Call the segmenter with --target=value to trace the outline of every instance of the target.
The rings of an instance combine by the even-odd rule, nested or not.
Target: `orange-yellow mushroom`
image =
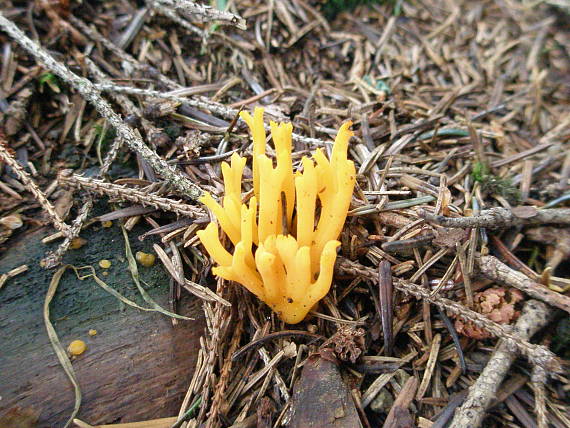
[[[213,213],[222,229],[233,243],[233,253],[225,249],[219,240],[217,223],[211,223],[197,235],[217,266],[212,269],[214,274],[225,279],[238,282],[273,309],[283,321],[293,324],[302,321],[310,310],[328,293],[332,282],[337,248],[340,244],[337,240],[346,219],[355,182],[355,168],[353,162],[347,159],[348,143],[352,133],[349,121],[341,127],[337,135],[330,162],[319,148],[311,158],[302,158],[303,170],[294,173],[292,165],[292,124],[270,123],[275,150],[276,164],[266,155],[265,144],[266,135],[263,123],[263,109],[256,107],[253,116],[243,111],[240,115],[249,127],[253,138],[253,173],[254,195],[246,205],[241,198],[241,183],[246,160],[236,154],[232,155],[230,164],[222,163],[225,192],[221,205],[207,193],[200,199]],[[320,206],[320,214],[317,220],[317,198]]]

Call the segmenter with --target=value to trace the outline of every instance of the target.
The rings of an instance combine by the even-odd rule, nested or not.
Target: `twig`
[[[183,194],[193,199],[198,199],[203,192],[200,188],[170,166],[146,145],[139,136],[134,133],[133,129],[124,123],[120,117],[112,109],[109,103],[101,97],[92,82],[75,74],[62,64],[54,59],[48,52],[35,42],[30,39],[0,12],[0,27],[7,33],[19,44],[49,69],[72,86],[88,101],[93,104],[97,110],[117,131],[118,137],[123,139],[131,149],[142,156],[156,172],[162,175],[165,180]]]
[[[227,119],[233,119],[239,111],[238,109],[230,108],[218,103],[206,99],[202,97],[198,97],[198,99],[191,99],[179,96],[173,93],[163,92],[151,89],[137,88],[114,84],[93,84],[94,88],[102,92],[123,93],[133,95],[137,95],[152,98],[157,98],[174,101],[194,107],[208,110]],[[309,146],[314,146],[323,147],[329,143],[321,139],[308,137],[294,133],[291,138],[295,141],[306,144]],[[266,130],[271,131],[270,125],[264,124]]]
[[[49,216],[55,228],[66,236],[70,236],[70,227],[63,220],[57,212],[52,204],[38,187],[29,175],[14,158],[9,152],[7,142],[3,133],[0,131],[0,160],[10,167],[25,187],[34,197]]]
[[[199,35],[203,38],[206,36],[205,32],[195,26],[191,24],[181,17],[172,9],[163,5],[158,1],[153,1],[148,5],[159,13],[167,17],[181,26],[186,29]]]
[[[456,302],[437,295],[431,295],[430,291],[416,284],[400,279],[395,279],[394,284],[395,288],[405,293],[429,302],[451,313],[464,320],[471,322],[476,326],[484,329],[494,336],[505,340],[512,349],[516,348],[534,364],[543,367],[548,370],[557,372],[561,370],[560,363],[554,354],[544,346],[532,344],[511,333],[507,328],[490,320],[484,316]],[[339,257],[337,266],[340,270],[346,273],[360,276],[370,281],[377,281],[377,273],[372,269]]]
[[[464,217],[454,218],[431,214],[424,210],[417,213],[428,222],[451,228],[470,228],[481,227],[493,229],[506,228],[513,226],[548,224],[570,224],[570,209],[549,209],[539,210],[529,206],[517,207],[511,210],[497,207],[481,211],[480,215],[469,217]]]
[[[155,0],[153,3],[163,4],[171,7],[175,9],[179,9],[200,18],[204,21],[213,21],[211,20],[227,22],[242,30],[247,30],[246,20],[238,15],[228,12],[219,10],[210,6],[201,5],[189,0]]]
[[[140,190],[110,183],[101,180],[88,178],[77,175],[70,175],[70,170],[63,170],[58,177],[58,181],[63,185],[90,191],[103,195],[129,201],[146,206],[150,206],[168,212],[173,212],[179,215],[193,218],[205,216],[205,212],[201,208],[186,204],[182,202],[150,194]]]
[[[537,299],[541,300],[551,305],[570,313],[570,298],[564,295],[551,290],[544,286],[535,282],[522,273],[515,270],[503,263],[493,256],[484,256],[480,258],[479,266],[482,274],[495,281],[500,282],[518,289]]]
[[[176,95],[176,94],[149,89],[130,87],[111,83],[101,84],[94,84],[95,89],[103,92],[122,93],[147,97],[158,98],[174,101],[198,108],[206,109],[226,118],[234,118],[238,110],[225,107],[221,104],[202,100],[190,99]]]
[[[393,286],[390,262],[384,260],[379,265],[378,277],[379,293],[380,306],[379,310],[381,319],[384,339],[384,354],[391,357],[393,349],[393,331],[392,327],[393,319],[393,309],[392,305],[393,295]]]
[[[489,407],[510,367],[517,356],[505,341],[501,340],[485,368],[475,383],[470,387],[468,396],[463,404],[456,412],[451,426],[458,428],[476,428],[480,426],[485,416],[485,411]],[[548,323],[550,313],[546,305],[534,300],[529,300],[523,309],[522,315],[515,324],[514,333],[520,339],[527,340]]]
[[[93,201],[90,197],[82,206],[79,213],[72,223],[69,234],[60,245],[55,252],[49,254],[42,260],[42,264],[46,269],[50,269],[59,265],[65,253],[66,253],[74,238],[78,236],[86,220],[93,205]]]

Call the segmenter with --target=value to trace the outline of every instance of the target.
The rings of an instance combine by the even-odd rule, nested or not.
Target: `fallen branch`
[[[493,256],[482,256],[479,262],[479,267],[482,274],[492,280],[516,288],[533,297],[565,311],[570,313],[570,298],[564,295],[551,290],[543,285],[535,282],[522,273],[515,270],[503,263]]]
[[[475,428],[481,426],[486,411],[495,397],[500,386],[517,354],[505,341],[501,340],[485,368],[475,383],[470,387],[468,396],[462,406],[457,410],[450,426],[457,428]],[[525,341],[531,338],[534,334],[548,323],[550,311],[546,305],[535,300],[530,300],[526,304],[520,317],[514,327],[514,335],[520,339]]]
[[[49,252],[46,257],[42,261],[42,265],[47,269],[53,268],[60,264],[63,257],[71,245],[73,241],[79,234],[85,223],[93,205],[93,198],[88,198],[83,204],[80,209],[80,211],[74,220],[70,229],[69,233],[64,240],[54,252]]]
[[[13,157],[8,151],[7,142],[2,132],[0,132],[0,160],[12,169],[26,189],[30,192],[49,216],[55,228],[66,236],[71,235],[70,227],[63,220],[57,212],[53,205],[24,169]]]
[[[542,367],[551,372],[560,372],[561,368],[560,364],[556,356],[549,350],[543,346],[533,344],[511,333],[508,327],[496,323],[482,315],[456,302],[437,295],[432,295],[429,290],[408,281],[394,278],[394,287],[399,290],[405,293],[433,304],[444,310],[485,330],[495,337],[501,338],[513,349],[518,349],[521,354],[528,358],[531,363]],[[342,272],[358,276],[373,282],[378,280],[378,275],[376,271],[370,268],[343,258],[338,258],[337,266]]]
[[[171,185],[184,195],[192,199],[198,199],[203,192],[200,188],[170,166],[145,144],[140,137],[136,135],[132,128],[125,124],[119,115],[115,113],[108,102],[101,97],[92,82],[75,74],[62,64],[54,59],[48,52],[35,42],[30,39],[13,23],[0,12],[0,27],[19,44],[49,69],[74,88],[89,102],[94,105],[97,110],[116,130],[119,138],[123,139],[130,148],[141,155],[157,173],[161,176]]]
[[[233,119],[239,113],[238,109],[231,108],[215,102],[206,99],[202,97],[198,97],[198,99],[191,99],[179,96],[174,93],[165,92],[149,89],[137,88],[109,83],[95,83],[94,88],[102,92],[118,93],[122,93],[150,98],[157,98],[176,102],[198,108],[208,110],[218,115],[227,119]],[[321,147],[325,146],[327,142],[321,139],[308,137],[294,133],[292,133],[292,140],[309,145]],[[271,131],[270,125],[265,124],[265,130]],[[277,117],[278,120],[285,120],[285,118]]]
[[[527,206],[522,207],[516,207],[511,210],[503,208],[497,207],[481,211],[480,215],[469,217],[464,217],[454,218],[431,214],[424,210],[418,213],[420,217],[424,218],[427,222],[451,228],[473,228],[480,227],[492,229],[499,229],[514,226],[550,224],[570,224],[570,209],[549,209],[539,210],[533,207]]]
[[[199,18],[203,21],[218,21],[227,22],[242,30],[247,30],[246,20],[238,15],[228,12],[219,10],[210,6],[201,5],[189,0],[156,0],[152,3],[162,4],[188,13]]]
[[[64,170],[58,176],[58,182],[65,186],[89,191],[110,197],[114,197],[126,201],[130,201],[145,206],[149,206],[163,211],[172,212],[189,218],[206,217],[205,211],[201,208],[186,204],[182,202],[163,197],[157,196],[140,190],[106,182],[102,180],[88,178],[77,175],[72,175],[70,170]]]

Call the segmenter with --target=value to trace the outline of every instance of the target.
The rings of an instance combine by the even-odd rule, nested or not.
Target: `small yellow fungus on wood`
[[[87,347],[87,345],[81,340],[73,340],[69,345],[67,351],[68,349],[69,354],[73,356],[77,356],[82,354],[86,351]]]
[[[93,336],[97,335],[98,331],[97,333],[97,330],[93,329],[90,329],[88,332],[89,336]]]
[[[112,221],[105,221],[101,223],[101,224],[103,228],[108,228],[112,227],[113,223]]]
[[[99,261],[99,266],[104,269],[107,269],[111,267],[111,262],[109,260],[105,259]]]
[[[70,246],[69,248],[73,250],[78,249],[84,246],[87,242],[84,238],[78,237],[76,237],[71,240]]]
[[[222,164],[225,193],[220,204],[207,192],[200,200],[216,217],[218,224],[211,223],[197,234],[204,247],[217,264],[212,271],[217,276],[240,283],[274,310],[285,322],[293,324],[302,321],[314,305],[327,294],[331,286],[339,236],[347,215],[355,183],[356,172],[353,162],[347,159],[348,143],[352,134],[350,121],[342,125],[337,135],[330,161],[319,148],[313,155],[313,160],[305,156],[302,160],[303,171],[293,172],[291,156],[292,148],[292,124],[270,122],[272,138],[275,148],[276,164],[265,153],[266,136],[263,121],[263,108],[256,108],[253,117],[245,111],[239,114],[249,127],[253,138],[253,174],[254,194],[248,204],[242,203],[241,186],[246,159],[234,153],[229,163]],[[234,245],[233,254],[220,243],[218,223]]]
[[[135,257],[138,263],[146,267],[150,267],[154,265],[156,258],[154,254],[151,254],[140,251],[136,253]]]

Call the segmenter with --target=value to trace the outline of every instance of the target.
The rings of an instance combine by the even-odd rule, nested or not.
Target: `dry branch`
[[[535,298],[543,301],[551,305],[570,313],[570,298],[564,295],[551,290],[541,284],[535,282],[522,273],[512,269],[508,266],[492,256],[483,256],[480,260],[479,265],[481,272],[488,278],[493,280],[516,288]]]
[[[199,18],[203,21],[220,21],[229,23],[242,30],[246,30],[247,28],[245,19],[239,16],[229,12],[219,10],[210,6],[201,5],[189,0],[156,0],[152,3],[158,4],[162,4],[188,13]]]
[[[468,396],[463,404],[456,412],[451,426],[458,428],[476,428],[480,426],[485,416],[485,412],[495,397],[498,390],[510,367],[517,355],[505,341],[501,340],[485,368],[475,383],[470,387]],[[546,305],[533,299],[526,303],[521,316],[514,327],[514,335],[521,339],[526,341],[549,322],[549,311]]]
[[[151,98],[156,98],[174,101],[194,107],[204,109],[227,119],[234,119],[240,110],[224,106],[221,104],[202,98],[194,99],[190,99],[176,95],[172,93],[157,91],[157,90],[137,88],[109,83],[101,84],[95,83],[94,88],[102,92],[121,93],[132,95],[136,95]],[[294,141],[306,144],[310,146],[316,146],[321,147],[327,144],[324,140],[317,138],[313,138],[293,133],[292,138]],[[271,130],[270,125],[264,124],[267,131]]]
[[[456,302],[438,295],[432,295],[429,290],[408,281],[394,278],[394,287],[399,290],[407,294],[426,301],[433,304],[446,311],[453,314],[462,319],[470,322],[479,327],[484,329],[494,336],[503,339],[512,349],[517,349],[534,364],[551,371],[559,372],[561,369],[559,361],[553,353],[545,347],[533,344],[511,333],[508,328],[494,322],[482,315]],[[337,267],[344,273],[360,276],[370,281],[378,281],[378,274],[372,269],[351,261],[344,259],[340,259],[337,263]]]
[[[146,145],[139,136],[134,133],[133,129],[124,123],[118,114],[113,111],[109,103],[101,97],[92,82],[73,73],[61,63],[57,61],[39,45],[30,39],[0,12],[0,27],[7,33],[19,44],[63,80],[72,86],[88,101],[93,104],[99,113],[117,130],[118,136],[124,140],[131,149],[141,155],[157,173],[161,174],[166,181],[184,195],[192,199],[197,199],[203,193],[200,188],[170,166]]]
[[[455,218],[432,214],[421,210],[418,214],[428,222],[451,228],[471,228],[482,227],[492,229],[509,228],[507,227],[515,226],[549,224],[570,224],[570,209],[549,209],[539,210],[529,206],[517,207],[511,210],[497,207],[481,211],[480,215],[469,217],[463,217]]]
[[[157,1],[153,1],[150,5],[154,10],[163,15],[167,17],[178,24],[182,27],[201,36],[202,37],[206,37],[206,34],[202,30],[195,26],[191,24],[187,21],[178,15],[175,10],[163,5]]]
[[[61,261],[63,256],[69,248],[74,238],[78,236],[86,220],[93,205],[93,201],[90,197],[82,206],[79,213],[73,222],[69,232],[56,251],[49,253],[43,261],[44,267],[48,269],[56,267]]]
[[[55,208],[38,187],[29,175],[13,157],[8,151],[7,141],[5,139],[4,134],[0,131],[0,160],[9,166],[29,192],[30,192],[49,216],[55,228],[67,236],[71,235],[70,228],[63,220],[57,212]]]
[[[169,212],[173,212],[179,215],[191,218],[201,217],[205,217],[205,212],[200,208],[167,198],[162,197],[147,193],[140,190],[106,182],[102,180],[88,178],[77,175],[70,175],[70,170],[64,170],[58,175],[58,180],[62,185],[85,190],[131,202]]]

